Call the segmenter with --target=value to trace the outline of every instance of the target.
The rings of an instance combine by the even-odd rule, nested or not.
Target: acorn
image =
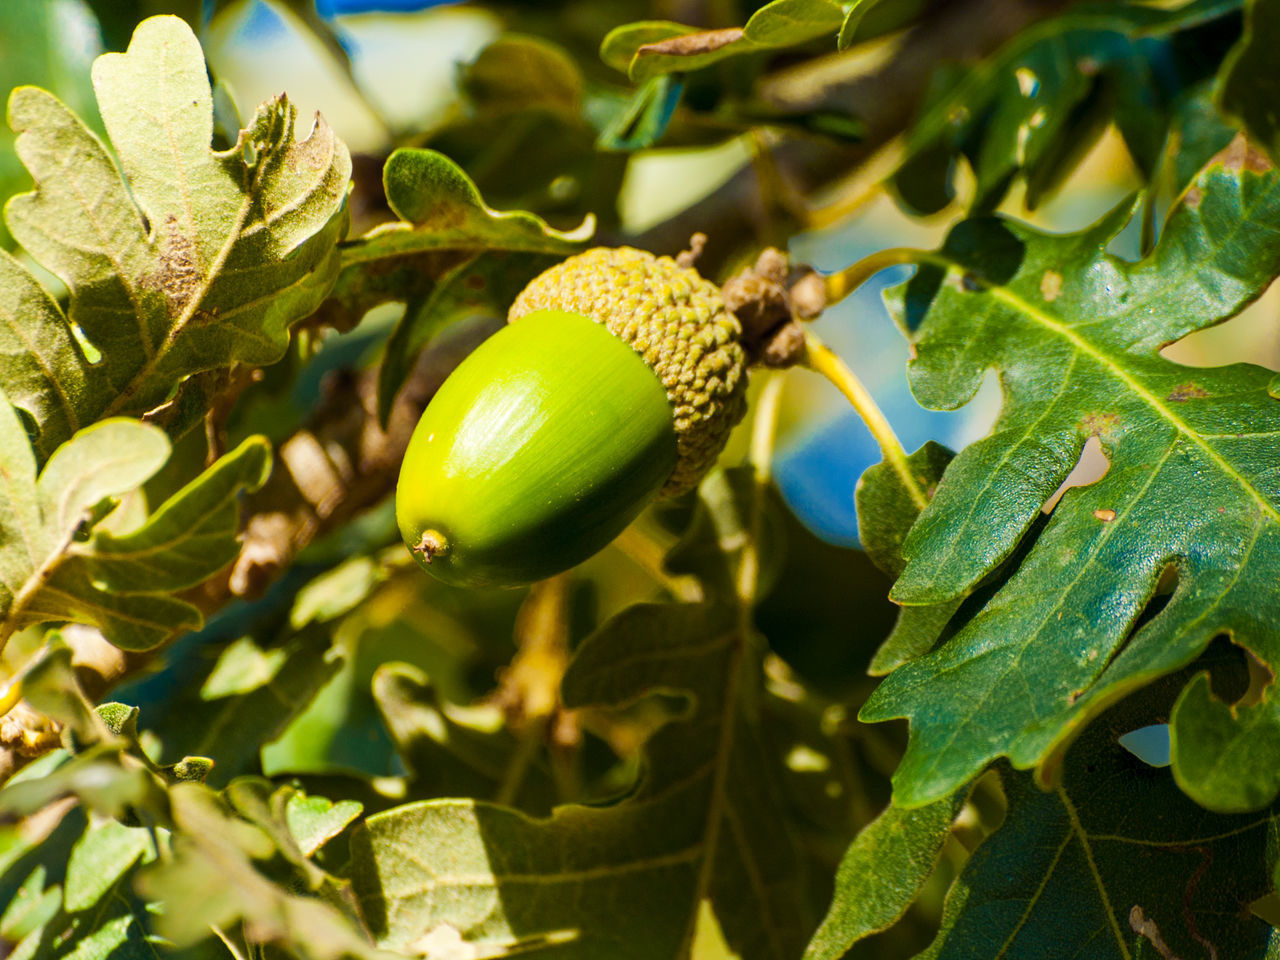
[[[676,260],[625,247],[594,249],[570,258],[535,278],[513,302],[506,326],[476,348],[443,383],[417,424],[404,458],[397,487],[396,513],[401,535],[420,564],[443,582],[469,586],[525,584],[567,570],[609,544],[655,497],[676,495],[694,487],[713,463],[746,410],[746,360],[738,320],[727,310],[719,288]]]

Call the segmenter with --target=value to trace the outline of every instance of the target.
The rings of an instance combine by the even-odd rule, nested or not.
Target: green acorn
[[[746,362],[739,323],[726,308],[719,288],[676,260],[629,248],[598,248],[570,258],[534,279],[511,306],[508,326],[481,344],[442,385],[417,425],[405,455],[397,488],[397,520],[406,544],[425,567],[442,581],[459,585],[516,585],[547,577],[576,565],[609,543],[656,497],[690,490],[713,463],[745,410]]]

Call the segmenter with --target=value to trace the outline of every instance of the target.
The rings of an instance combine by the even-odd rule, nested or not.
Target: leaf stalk
[[[811,331],[806,331],[806,366],[827,379],[843,394],[866,425],[879,445],[883,458],[896,473],[914,504],[922,510],[929,504],[929,498],[910,468],[905,450],[889,422],[865,386],[853,371]]]
[[[857,289],[878,272],[893,266],[913,265],[919,262],[924,253],[914,248],[901,247],[882,250],[867,256],[841,271],[827,275],[824,281],[828,306],[842,300]]]

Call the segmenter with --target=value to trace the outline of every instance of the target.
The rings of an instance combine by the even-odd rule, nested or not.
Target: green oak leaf
[[[996,960],[1134,960],[1151,957],[1210,957],[1255,960],[1274,957],[1280,946],[1280,933],[1249,910],[1253,903],[1271,891],[1280,813],[1275,807],[1249,815],[1225,815],[1207,811],[1180,792],[1168,768],[1150,767],[1119,744],[1118,737],[1162,714],[1183,677],[1175,677],[1108,710],[1085,732],[1066,759],[1061,784],[1047,793],[1027,775],[999,767],[1008,806],[1005,823],[976,849],[948,895],[937,940],[920,956],[929,960],[981,957]]]
[[[1273,160],[1280,161],[1280,77],[1274,67],[1274,54],[1280,39],[1280,3],[1275,0],[1248,0],[1245,4],[1245,27],[1243,35],[1222,64],[1218,92],[1218,102],[1225,113],[1242,121],[1247,131],[1268,150]]]
[[[171,840],[172,855],[143,869],[136,888],[151,901],[162,905],[154,921],[156,931],[180,947],[191,945],[210,935],[210,925],[227,926],[243,919],[257,942],[290,944],[312,960],[372,959],[389,957],[369,944],[356,919],[330,901],[294,892],[289,885],[275,883],[256,868],[255,862],[274,856],[280,849],[265,829],[240,817],[223,797],[199,783],[177,783],[169,791],[174,831]]]
[[[932,874],[968,791],[962,790],[951,796],[920,808],[904,809],[891,804],[857,836],[842,859],[835,878],[835,891],[829,912],[806,949],[803,960],[839,960],[853,944],[894,924],[915,899],[921,887]]]
[[[352,838],[352,881],[364,914],[381,945],[403,951],[451,928],[481,950],[541,948],[544,956],[560,958],[610,958],[688,957],[701,903],[707,898],[731,949],[746,959],[798,957],[811,928],[805,877],[786,816],[759,725],[736,687],[756,672],[746,669],[751,658],[732,607],[638,605],[623,612],[581,645],[562,684],[566,704],[572,708],[622,706],[659,692],[686,699],[687,707],[649,739],[645,777],[625,799],[608,806],[560,806],[544,821],[486,802],[454,799],[414,803],[371,816]]]
[[[902,479],[886,462],[871,466],[860,478],[855,491],[860,540],[870,559],[883,571],[893,577],[900,575],[905,564],[901,545],[922,509],[906,488]],[[885,638],[867,670],[874,676],[887,674],[903,663],[925,653],[933,646],[960,605],[961,599],[951,599],[935,605],[902,607],[892,632]],[[936,443],[930,442],[909,456],[907,461],[917,481],[917,489],[931,499],[944,470],[954,454]]]
[[[8,956],[14,960],[105,960],[130,960],[151,960],[158,955],[157,946],[146,933],[145,915],[120,892],[113,892],[90,910],[77,912],[57,906],[58,890],[55,884],[44,891],[45,903],[52,907],[47,918],[23,937]]]
[[[506,33],[486,47],[467,68],[461,80],[466,94],[479,109],[501,114],[541,110],[563,115],[568,120],[576,120],[582,108],[585,81],[577,64],[565,50],[541,38]]]
[[[660,74],[641,82],[630,96],[615,101],[601,96],[597,98],[593,119],[600,129],[596,144],[599,150],[625,152],[643,149],[654,145],[664,134],[683,95],[684,85],[680,78],[667,74]]]
[[[373,675],[371,688],[380,716],[412,781],[416,797],[461,795],[490,796],[496,793],[521,748],[518,737],[502,723],[501,715],[495,710],[461,708],[442,699],[425,672],[407,663],[394,662],[381,665]],[[515,798],[523,807],[547,809],[554,805],[554,786],[545,772],[534,768],[525,777]]]
[[[87,909],[95,905],[110,892],[120,878],[139,862],[147,862],[154,858],[154,849],[151,831],[143,827],[127,826],[115,820],[104,820],[90,826],[73,847],[68,862],[63,894],[65,909],[73,912]]]
[[[357,800],[332,801],[323,797],[307,795],[300,791],[292,791],[288,796],[285,807],[285,815],[288,828],[303,855],[308,857],[312,856],[329,841],[338,835],[362,813],[363,807]]]
[[[236,145],[223,153],[211,150],[212,96],[200,47],[186,23],[175,17],[155,17],[141,23],[127,52],[100,56],[93,67],[94,86],[112,152],[52,95],[35,87],[19,87],[9,98],[9,123],[18,134],[15,149],[36,182],[36,190],[10,199],[4,210],[8,227],[27,252],[66,283],[72,294],[67,314],[14,259],[0,257],[0,345],[0,376],[15,386],[13,400],[37,418],[43,455],[83,425],[114,415],[139,415],[166,401],[177,383],[194,374],[239,363],[266,364],[279,360],[288,345],[289,327],[319,306],[340,266],[335,245],[345,227],[350,160],[345,147],[318,117],[307,140],[294,140],[295,110],[283,96],[263,105]],[[87,347],[71,335],[68,322],[89,341]]]
[[[847,7],[837,38],[838,49],[842,50],[846,49],[853,44],[858,36],[859,28],[867,14],[881,4],[884,0],[854,0]]]
[[[1013,221],[985,219],[960,223],[938,253],[923,254],[918,275],[895,293],[894,305],[916,348],[909,372],[913,393],[928,408],[953,408],[969,400],[988,368],[998,370],[1005,399],[994,432],[958,454],[903,545],[905,567],[891,594],[899,603],[928,606],[971,595],[965,620],[941,646],[891,673],[862,710],[865,720],[910,719],[911,741],[894,781],[898,802],[913,807],[947,795],[1001,754],[1051,782],[1062,751],[1087,720],[1120,696],[1192,661],[1217,633],[1227,632],[1265,663],[1279,665],[1280,482],[1273,443],[1280,430],[1280,405],[1268,390],[1273,372],[1247,364],[1192,369],[1167,361],[1158,351],[1185,334],[1229,319],[1264,291],[1280,270],[1280,173],[1259,170],[1242,142],[1202,172],[1171,215],[1153,255],[1131,264],[1105,251],[1132,211],[1126,204],[1080,234],[1050,236]],[[1044,524],[1041,508],[1068,475],[1089,437],[1097,437],[1110,465],[1101,481],[1067,491]],[[1171,596],[1159,594],[1167,571],[1177,584]],[[1003,564],[1000,576],[976,589]]]
[[[0,90],[7,91],[24,84],[38,85],[53,92],[83,116],[92,112],[92,90],[88,79],[92,58],[101,51],[100,41],[92,32],[92,21],[77,0],[12,0],[0,5]],[[0,124],[0,202],[30,185],[30,179],[13,149],[14,136],[6,126]],[[0,217],[0,247],[11,247],[12,240]]]
[[[1242,812],[1265,807],[1280,791],[1280,771],[1270,759],[1280,747],[1280,715],[1277,711],[1277,692],[1269,686],[1261,702],[1229,704],[1212,695],[1207,676],[1200,676],[1188,684],[1176,704],[1170,719],[1171,760],[1174,776],[1184,791],[1204,807],[1222,812]]]
[[[0,467],[5,489],[0,505],[0,528],[7,534],[0,544],[0,636],[43,621],[72,621],[97,626],[116,646],[146,650],[180,630],[199,628],[202,619],[198,609],[171,594],[206,580],[238,555],[239,493],[262,486],[270,466],[270,449],[262,438],[251,438],[219,460],[150,513],[136,530],[112,530],[99,525],[121,496],[135,492],[168,458],[171,444],[157,427],[122,418],[105,419],[80,431],[54,451],[37,477],[35,454],[17,412],[0,391]]]
[[[1075,165],[1075,160],[1104,130],[1108,121],[1114,121],[1143,177],[1151,178],[1160,164],[1183,91],[1206,78],[1215,58],[1204,51],[1214,41],[1213,22],[1238,10],[1241,0],[1195,0],[1177,7],[1164,8],[1129,2],[1077,6],[1024,30],[991,57],[935,86],[936,93],[907,134],[907,157],[893,180],[900,196],[920,212],[935,212],[950,202],[952,169],[957,156],[966,158],[977,180],[973,208],[984,213],[997,207],[1018,175],[1025,179],[1027,205],[1033,209]],[[1198,157],[1197,168],[1213,154],[1213,149]],[[1204,27],[1204,38],[1193,31]]]
[[[557,231],[539,217],[525,211],[496,211],[489,207],[468,175],[445,155],[429,149],[403,148],[390,155],[383,169],[383,182],[388,203],[399,220],[376,227],[363,237],[342,245],[344,281],[354,266],[372,261],[444,250],[458,250],[476,253],[487,249],[565,255],[579,251],[594,229],[594,219],[589,217],[575,231]]]
[[[216,762],[207,779],[213,787],[225,785],[231,778],[256,768],[261,747],[279,736],[344,664],[342,651],[331,645],[331,631],[326,625],[313,623],[264,650],[250,637],[242,638],[223,649],[205,683],[197,690],[184,686],[171,693],[167,709],[147,711],[146,725],[167,758],[191,754],[214,757]],[[237,670],[241,673],[237,681],[230,678]]]

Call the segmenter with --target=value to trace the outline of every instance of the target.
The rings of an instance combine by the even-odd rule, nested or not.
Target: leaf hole
[[[1124,734],[1118,738],[1119,744],[1136,757],[1151,767],[1160,768],[1169,766],[1171,762],[1171,744],[1168,723],[1157,723],[1141,727]]]
[[[103,357],[102,353],[88,337],[80,326],[74,323],[69,323],[72,336],[80,347],[88,363],[93,366],[101,364]]]
[[[1059,487],[1043,505],[1042,510],[1045,514],[1050,514],[1064,494],[1073,487],[1085,487],[1095,483],[1102,479],[1108,471],[1110,464],[1098,437],[1095,435],[1088,438],[1075,465]]]
[[[1280,926],[1280,895],[1272,891],[1249,905],[1249,909],[1252,914],[1273,927]]]
[[[1236,690],[1220,690],[1216,688],[1222,684],[1214,684],[1214,674],[1211,673],[1211,688],[1216,696],[1235,707],[1252,707],[1263,701],[1268,695],[1267,691],[1275,682],[1276,674],[1272,667],[1249,648],[1233,641],[1232,646],[1242,656],[1247,676],[1247,681],[1242,692],[1237,685]]]

